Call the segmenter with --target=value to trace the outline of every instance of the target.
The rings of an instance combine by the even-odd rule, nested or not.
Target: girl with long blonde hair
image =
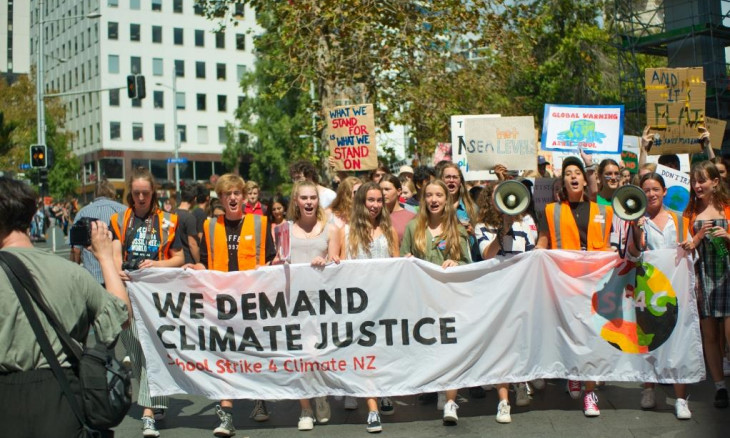
[[[470,263],[471,259],[466,230],[460,225],[455,212],[454,200],[445,183],[439,179],[426,184],[422,190],[420,207],[417,215],[406,227],[400,250],[401,256],[414,256],[423,260],[440,265],[444,269],[455,266]],[[443,401],[443,419],[445,424],[456,424],[458,417],[456,413],[458,407],[455,402],[458,389],[451,389],[439,395],[438,408]]]

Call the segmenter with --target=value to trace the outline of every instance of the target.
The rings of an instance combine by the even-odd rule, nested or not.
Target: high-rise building
[[[30,14],[30,6],[27,1],[9,0],[0,0],[0,75],[4,76],[11,82],[14,76],[20,74],[28,74],[30,69],[30,26],[29,22]]]
[[[244,96],[239,83],[242,74],[254,65],[253,40],[259,31],[254,10],[239,4],[222,10],[218,20],[208,20],[192,0],[31,0],[31,30],[33,63],[37,57],[39,3],[44,3],[45,38],[43,42],[45,93],[61,93],[66,110],[66,129],[73,134],[72,150],[83,162],[82,182],[88,189],[98,177],[106,177],[120,186],[131,169],[139,166],[148,167],[159,181],[175,181],[175,166],[167,162],[174,156],[176,132],[180,140],[179,156],[189,161],[180,165],[180,179],[206,181],[211,175],[225,172],[219,158],[227,140],[226,121],[234,121],[234,113]],[[143,99],[127,98],[127,75],[144,75],[147,96]],[[221,23],[228,23],[222,30]]]

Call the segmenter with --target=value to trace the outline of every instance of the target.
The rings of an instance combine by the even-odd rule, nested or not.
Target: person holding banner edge
[[[390,221],[390,216],[385,207],[383,191],[377,183],[371,181],[363,184],[356,193],[353,204],[353,208],[349,224],[340,229],[340,259],[367,259],[396,257],[399,253],[399,247],[398,236]],[[370,433],[377,433],[382,431],[382,427],[377,399],[370,397],[367,401],[368,411],[367,426],[366,430]],[[380,409],[384,415],[389,415],[393,413],[393,406],[389,397],[383,397],[380,403]]]
[[[269,263],[276,255],[272,235],[267,226],[267,217],[256,214],[244,214],[246,194],[246,185],[240,176],[226,173],[217,180],[215,190],[223,205],[225,212],[223,216],[206,219],[203,226],[203,236],[200,247],[201,262],[196,264],[187,264],[182,267],[200,270],[211,269],[226,272],[254,269]],[[232,400],[221,400],[215,411],[221,423],[214,429],[214,435],[220,437],[229,437],[235,434],[232,412],[233,404]],[[269,416],[264,400],[255,400],[254,409],[251,416],[256,421],[266,421]]]
[[[481,192],[477,201],[478,211],[478,222],[475,228],[477,243],[483,260],[497,259],[504,260],[514,255],[529,251],[534,248],[537,238],[537,230],[533,218],[528,214],[521,213],[515,216],[501,213],[495,204],[495,190],[497,186],[489,183]],[[509,383],[496,384],[499,400],[497,414],[495,418],[498,423],[506,424],[511,422],[509,399]],[[518,406],[526,406],[530,404],[530,398],[526,381],[515,384],[516,399],[514,403]],[[544,386],[544,380],[540,383]]]
[[[400,254],[406,257],[413,256],[441,266],[444,269],[455,266],[471,263],[467,232],[459,223],[454,206],[455,202],[447,187],[446,183],[440,179],[425,183],[421,195],[421,204],[418,213],[415,218],[408,223],[401,243]],[[445,424],[456,424],[458,420],[457,412],[458,406],[455,402],[458,389],[446,390],[444,400],[439,392],[439,401],[443,400],[443,420]],[[436,408],[440,408],[440,401]]]
[[[157,267],[180,267],[184,262],[184,255],[178,225],[177,215],[165,212],[158,208],[155,178],[148,169],[140,167],[133,170],[127,182],[127,202],[129,206],[123,214],[115,213],[111,216],[109,228],[112,230],[114,259],[115,264],[123,281],[130,281],[128,271]],[[152,397],[149,388],[145,357],[140,343],[136,324],[131,324],[121,335],[122,342],[127,350],[135,376],[139,378],[140,384],[137,403],[143,407],[142,422],[143,436],[153,438],[160,436],[154,421],[164,420],[169,398],[165,396]]]
[[[637,239],[628,239],[628,253],[633,257],[639,257],[642,251],[681,247],[686,251],[691,252],[694,248],[687,218],[679,217],[673,212],[666,210],[662,204],[667,191],[663,177],[656,173],[650,173],[642,176],[639,186],[645,193],[647,198],[647,206],[645,216],[636,221],[632,221],[633,234]],[[688,405],[686,384],[673,384],[676,398],[675,407],[676,419],[685,420],[691,419],[691,412]],[[645,383],[642,391],[641,404],[641,409],[651,409],[656,408],[655,383]]]
[[[728,408],[728,393],[724,379],[722,361],[724,346],[720,334],[724,324],[725,337],[730,339],[730,259],[728,252],[730,213],[730,199],[716,167],[709,160],[693,164],[690,174],[690,199],[683,216],[689,220],[689,228],[693,237],[692,243],[697,252],[695,267],[698,301],[703,347],[708,369],[715,385],[716,392],[714,402],[715,408]]]
[[[545,208],[545,216],[541,219],[538,229],[537,249],[558,249],[592,251],[611,251],[610,240],[613,211],[611,206],[604,206],[588,200],[586,192],[587,180],[583,163],[579,158],[571,156],[565,158],[562,165],[562,177],[561,202],[547,204]],[[585,381],[584,415],[588,417],[599,417],[598,399],[594,391],[597,382]],[[573,399],[579,398],[581,393],[581,382],[568,380],[568,392]]]
[[[339,263],[339,241],[338,228],[332,223],[326,220],[326,215],[324,211],[319,205],[319,197],[316,184],[309,181],[297,182],[292,190],[292,199],[289,205],[288,218],[291,222],[291,229],[289,254],[291,263],[309,263],[316,268],[324,268],[329,261]],[[298,423],[298,429],[302,431],[313,430],[315,421],[310,399],[300,399],[301,414]],[[329,422],[331,410],[326,396],[315,398],[317,423],[322,424]]]

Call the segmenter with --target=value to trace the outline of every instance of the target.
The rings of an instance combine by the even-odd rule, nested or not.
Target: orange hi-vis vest
[[[170,258],[170,246],[174,240],[178,222],[178,218],[176,214],[169,213],[159,210],[155,214],[157,215],[160,226],[160,245],[158,253],[158,260],[165,260]],[[114,232],[122,245],[123,259],[126,259],[126,247],[125,242],[131,230],[129,228],[133,213],[133,208],[128,208],[125,212],[123,217],[118,213],[114,213],[111,217],[110,222]]]
[[[685,210],[683,218],[687,220],[687,225],[690,232],[693,237],[695,234],[694,227],[694,223],[696,219],[697,214],[693,212],[691,213]],[[730,206],[724,206],[724,214],[725,218],[728,222],[728,232],[730,232]]]
[[[580,234],[568,202],[546,204],[545,213],[549,229],[551,249],[581,250]],[[590,202],[589,219],[587,234],[587,251],[605,251],[610,250],[610,237],[613,212],[611,206],[600,205],[594,202]]]
[[[265,265],[267,222],[266,216],[254,214],[246,214],[243,220],[237,254],[239,271],[254,269],[258,266]],[[207,218],[204,224],[204,231],[208,254],[208,269],[227,272],[229,268],[229,257],[227,237],[225,227],[224,214],[216,218]]]
[[[679,243],[684,242],[686,235],[687,230],[690,230],[690,234],[694,234],[689,225],[689,220],[687,217],[683,217],[679,218],[674,212],[667,210],[667,211],[674,222],[677,233],[677,242]]]

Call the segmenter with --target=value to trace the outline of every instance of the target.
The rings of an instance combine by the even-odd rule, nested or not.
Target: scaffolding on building
[[[730,43],[730,0],[614,0],[614,36],[618,51],[619,84],[621,97],[626,109],[625,131],[637,135],[646,123],[646,103],[643,67],[703,67],[707,89],[706,116],[727,120],[730,115],[730,93],[725,52]],[[730,137],[726,131],[722,149],[730,152]],[[643,55],[656,56],[656,64],[645,65],[651,61]]]

